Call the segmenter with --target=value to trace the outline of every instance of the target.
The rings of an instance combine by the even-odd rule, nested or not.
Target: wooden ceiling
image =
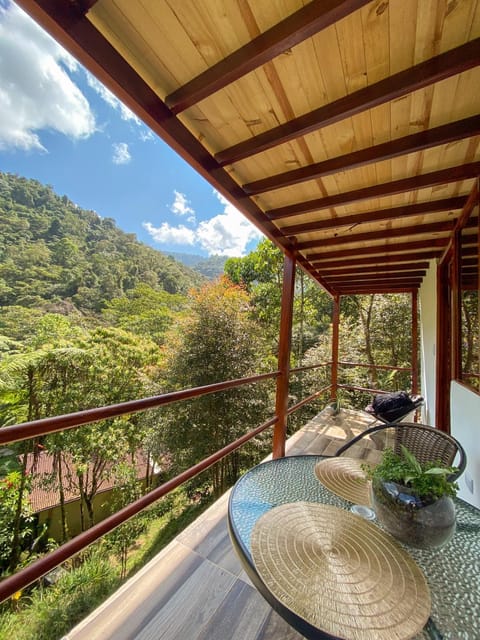
[[[283,250],[295,254],[301,266],[333,294],[408,291],[419,287],[431,259],[440,257],[446,248],[480,173],[480,0],[214,0],[16,0],[25,9],[217,189]]]

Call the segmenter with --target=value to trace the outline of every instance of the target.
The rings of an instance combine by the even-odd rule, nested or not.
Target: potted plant
[[[429,462],[421,464],[409,450],[401,444],[401,455],[395,454],[392,449],[385,449],[380,464],[373,468],[365,467],[365,471],[372,482],[372,500],[377,518],[387,531],[405,543],[420,548],[440,547],[452,537],[455,531],[455,508],[452,498],[456,495],[458,484],[450,479],[457,469],[453,467],[442,467],[439,462]]]

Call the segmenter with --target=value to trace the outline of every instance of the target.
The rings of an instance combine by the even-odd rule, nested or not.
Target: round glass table
[[[332,635],[321,623],[313,625],[310,620],[289,603],[288,598],[279,598],[277,593],[269,587],[261,563],[255,561],[252,552],[252,537],[255,544],[269,531],[259,531],[260,526],[268,525],[268,515],[282,514],[278,507],[289,504],[298,509],[312,505],[325,505],[325,519],[340,515],[360,531],[366,526],[376,528],[369,531],[390,538],[375,521],[366,523],[361,517],[350,512],[351,503],[337,496],[320,482],[315,473],[315,467],[324,457],[308,455],[287,457],[265,462],[253,468],[240,478],[232,490],[229,501],[228,524],[233,545],[247,574],[257,589],[275,610],[306,638],[331,640],[349,638],[348,632]],[[459,499],[455,499],[457,525],[454,537],[442,548],[431,550],[418,549],[395,542],[400,554],[414,561],[412,565],[421,570],[428,586],[431,600],[430,615],[423,629],[412,637],[416,639],[445,640],[472,640],[480,638],[480,510]],[[280,547],[272,552],[282,563],[283,570],[288,569],[288,557],[284,557],[284,548]],[[272,527],[282,528],[282,519],[271,518]],[[393,571],[391,589],[395,587],[395,582],[404,579]],[[322,576],[314,576],[315,581],[322,580]],[[345,514],[338,514],[337,509],[342,510]],[[375,550],[371,556],[375,562]]]

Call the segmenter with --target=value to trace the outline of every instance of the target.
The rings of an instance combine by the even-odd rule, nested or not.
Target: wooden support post
[[[412,354],[411,358],[412,374],[412,395],[418,395],[418,294],[417,290],[412,290],[412,330],[411,334],[412,338]]]
[[[452,332],[451,337],[451,380],[461,380],[461,358],[461,284],[460,280],[461,276],[461,230],[456,230],[453,237],[453,254],[451,278],[451,328]]]
[[[276,408],[275,413],[277,420],[275,424],[273,435],[273,448],[272,455],[274,459],[285,455],[289,385],[291,341],[295,276],[295,269],[296,261],[294,256],[286,254],[284,260],[283,285],[279,336],[278,369],[281,375],[277,378],[276,401]]]
[[[339,333],[340,311],[340,296],[336,295],[333,299],[332,326],[332,348],[331,383],[332,386],[331,393],[332,400],[337,400],[338,384],[338,372],[339,350]]]

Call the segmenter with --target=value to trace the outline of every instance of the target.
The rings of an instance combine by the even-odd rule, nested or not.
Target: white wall
[[[430,267],[423,281],[419,294],[420,320],[420,335],[421,345],[420,349],[421,365],[421,393],[425,399],[425,404],[422,410],[422,421],[427,424],[435,426],[435,404],[436,374],[435,363],[437,318],[436,291],[436,263],[433,259],[430,263]]]
[[[459,383],[452,381],[450,388],[450,404],[451,434],[460,441],[466,452],[467,458],[467,467],[465,473],[459,478],[459,497],[480,508],[480,396]],[[436,299],[436,261],[431,261],[429,269],[424,279],[419,296],[420,318],[421,356],[421,392],[425,399],[425,405],[422,417],[424,423],[436,426],[435,417],[435,399],[436,377],[435,357],[436,351],[437,308]]]
[[[450,397],[451,407],[451,434],[460,441],[466,451],[467,459],[467,467],[465,473],[459,478],[459,497],[480,508],[480,396],[458,383],[452,380]]]

